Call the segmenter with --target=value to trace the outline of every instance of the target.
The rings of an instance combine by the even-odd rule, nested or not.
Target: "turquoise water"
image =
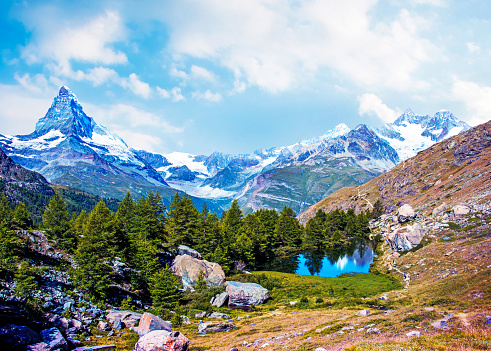
[[[292,256],[275,259],[262,269],[265,270],[299,274],[300,275],[309,275],[325,277],[336,277],[342,274],[349,273],[368,273],[375,254],[373,250],[366,244],[359,244],[346,248],[331,250],[308,252]]]

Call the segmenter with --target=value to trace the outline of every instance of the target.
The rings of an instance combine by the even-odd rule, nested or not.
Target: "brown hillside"
[[[360,186],[343,188],[328,196],[299,215],[300,222],[304,224],[320,209],[329,212],[337,208],[345,209],[353,208],[358,212],[366,210],[380,198],[386,212],[391,212],[399,206],[407,203],[417,210],[427,212],[445,201],[448,205],[465,204],[476,207],[491,200],[491,120],[453,137],[438,143],[396,166],[391,170]]]

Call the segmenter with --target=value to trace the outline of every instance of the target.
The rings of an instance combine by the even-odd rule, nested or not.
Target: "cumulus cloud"
[[[209,90],[207,90],[203,93],[199,91],[196,91],[192,93],[192,97],[198,100],[202,100],[200,99],[206,100],[212,102],[220,102],[222,99],[222,95],[219,93],[213,93]]]
[[[466,44],[467,48],[470,53],[478,52],[480,51],[480,47],[474,43],[472,42],[467,42]]]
[[[169,91],[158,86],[157,85],[156,90],[158,95],[163,98],[166,99],[170,98],[170,94]]]
[[[196,79],[200,79],[211,82],[214,82],[216,78],[214,74],[205,68],[199,66],[193,65],[191,67],[191,76]]]
[[[53,60],[62,65],[68,65],[71,60],[94,63],[113,64],[127,63],[127,56],[122,52],[113,48],[112,44],[125,40],[125,28],[119,14],[113,11],[108,11],[89,21],[79,21],[76,16],[68,17],[60,15],[53,6],[40,7],[35,11],[26,12],[22,19],[25,25],[32,30],[33,35],[30,41],[22,50],[22,58],[29,63],[41,62],[45,59]],[[61,17],[60,20],[52,20]]]
[[[475,83],[467,81],[455,80],[452,89],[452,93],[454,98],[465,103],[468,111],[472,111],[472,115],[465,119],[470,125],[477,125],[489,121],[491,118],[491,87],[479,85]]]
[[[187,99],[182,95],[181,91],[181,88],[177,87],[175,87],[171,90],[170,94],[173,102],[185,101]]]
[[[414,77],[421,63],[433,60],[428,53],[437,51],[430,41],[421,35],[421,31],[428,27],[426,20],[403,9],[390,21],[376,22],[370,14],[378,1],[355,0],[348,2],[318,0],[285,3],[281,1],[252,0],[245,2],[236,2],[213,0],[194,2],[192,7],[186,0],[172,3],[169,13],[173,15],[164,19],[171,29],[169,51],[179,57],[187,56],[216,62],[232,71],[236,79],[250,86],[255,85],[273,93],[290,89],[315,78],[319,70],[333,70],[349,78],[358,85],[372,87],[388,87],[399,90],[417,87],[428,88]]]
[[[144,98],[149,98],[152,92],[152,90],[149,84],[140,80],[138,76],[134,73],[131,73],[128,78],[125,78],[121,79],[121,86],[124,88],[130,89],[134,94],[140,96]]]
[[[360,104],[358,111],[360,116],[366,114],[372,116],[376,116],[383,121],[387,123],[393,122],[397,117],[398,113],[387,106],[382,101],[379,97],[374,94],[367,93],[357,97]]]

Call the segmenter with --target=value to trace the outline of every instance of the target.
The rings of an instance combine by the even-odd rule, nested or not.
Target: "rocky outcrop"
[[[405,204],[398,209],[398,211],[397,215],[399,223],[404,223],[413,220],[416,216],[416,214],[414,210],[409,204]]]
[[[224,284],[225,280],[225,275],[222,268],[219,264],[197,259],[186,254],[187,255],[180,255],[175,258],[171,267],[171,271],[175,274],[181,277],[185,289],[191,289],[198,282],[198,275],[200,271],[203,272],[205,281],[208,286],[220,286]]]
[[[197,259],[201,260],[202,258],[201,254],[197,251],[187,246],[183,245],[179,245],[177,248],[177,254],[182,256],[183,255],[188,255]]]
[[[145,312],[141,318],[137,331],[138,335],[141,337],[153,331],[160,330],[164,330],[170,332],[171,330],[171,323],[163,320],[157,316],[150,313]]]
[[[228,306],[234,308],[239,308],[247,306],[256,305],[260,304],[267,300],[270,296],[269,291],[258,284],[254,283],[243,283],[231,281],[227,281],[225,285],[226,285],[226,291],[229,297],[229,301]]]
[[[41,332],[42,333],[43,341],[49,346],[51,350],[68,350],[68,344],[67,342],[61,333],[57,328],[53,327],[53,328],[46,329]]]
[[[400,228],[389,234],[386,239],[390,246],[393,251],[401,251],[410,250],[420,244],[421,240],[428,231],[429,230],[420,223],[416,223],[413,225],[407,225],[406,227]]]
[[[156,330],[151,332],[150,332],[139,339],[135,346],[135,351],[184,351],[188,349],[189,345],[189,339],[179,332],[180,331],[171,332],[164,330]]]

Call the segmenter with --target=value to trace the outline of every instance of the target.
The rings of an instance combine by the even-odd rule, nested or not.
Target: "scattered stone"
[[[13,324],[10,324],[0,328],[0,345],[2,345],[12,349],[19,348],[24,348],[29,345],[35,344],[41,342],[42,340],[38,333],[35,332],[31,329],[25,326],[21,326]]]
[[[108,331],[112,329],[111,325],[108,323],[104,321],[99,321],[99,322],[96,328],[101,331]]]
[[[407,225],[406,227],[398,229],[387,236],[387,240],[390,246],[393,251],[397,251],[410,250],[420,244],[421,240],[428,231],[429,230],[420,223],[416,223],[413,225]]]
[[[318,348],[317,348],[313,351],[328,351],[324,348],[320,347]]]
[[[432,307],[426,307],[425,310],[430,312],[434,310],[434,308]]]
[[[229,295],[226,291],[219,294],[215,295],[210,302],[213,306],[218,307],[218,308],[221,307],[227,303],[227,300],[229,296]]]
[[[181,323],[185,325],[190,325],[191,323],[188,317],[184,315],[181,315]]]
[[[369,315],[370,311],[366,309],[362,310],[361,310],[356,313],[356,316],[365,316]]]
[[[195,318],[198,319],[204,318],[206,316],[206,312],[205,311],[197,314],[195,314]]]
[[[201,254],[197,251],[187,246],[183,245],[179,245],[177,248],[177,254],[182,256],[183,255],[188,255],[194,258],[201,260],[202,258]]]
[[[407,335],[405,336],[410,337],[418,337],[422,334],[418,331],[412,331],[405,334]]]
[[[52,328],[46,329],[41,331],[42,336],[43,340],[46,344],[48,344],[52,351],[53,350],[68,350],[68,344],[61,333],[58,328],[54,327]]]
[[[297,304],[299,302],[297,301],[290,301],[289,304],[292,305],[292,306]]]
[[[116,318],[115,318],[113,323],[112,325],[114,329],[120,330],[122,327],[122,323],[120,318],[118,317]]]
[[[462,216],[468,214],[470,211],[471,210],[469,206],[463,205],[457,205],[452,208],[454,209],[452,209],[455,216]]]
[[[51,349],[49,345],[44,342],[40,342],[42,343],[38,343],[31,345],[27,346],[26,350],[29,351],[51,351]]]
[[[366,330],[366,333],[369,334],[379,334],[382,332],[377,328],[370,328]]]
[[[100,351],[116,349],[116,345],[99,345],[97,346],[91,346],[83,347],[79,347],[71,351]]]
[[[258,284],[254,283],[243,283],[231,281],[226,282],[226,291],[229,295],[229,301],[228,306],[233,308],[238,307],[239,308],[243,306],[257,305],[262,303],[269,298],[269,291]]]
[[[171,323],[163,320],[159,317],[147,312],[145,312],[142,316],[140,323],[137,330],[138,335],[141,337],[153,331],[160,330],[164,330],[170,332],[171,330]]]
[[[203,272],[205,282],[209,286],[220,286],[224,284],[225,280],[225,275],[222,268],[219,264],[197,259],[188,255],[178,255],[174,260],[171,267],[171,271],[175,274],[181,277],[185,289],[190,289],[197,283],[199,271]]]
[[[205,322],[201,322],[198,326],[198,333],[200,333],[204,334],[210,332],[226,332],[235,327],[236,326],[231,323],[221,323]]]
[[[211,313],[208,317],[208,318],[217,319],[228,319],[229,317],[229,315],[222,313],[216,312]]]

